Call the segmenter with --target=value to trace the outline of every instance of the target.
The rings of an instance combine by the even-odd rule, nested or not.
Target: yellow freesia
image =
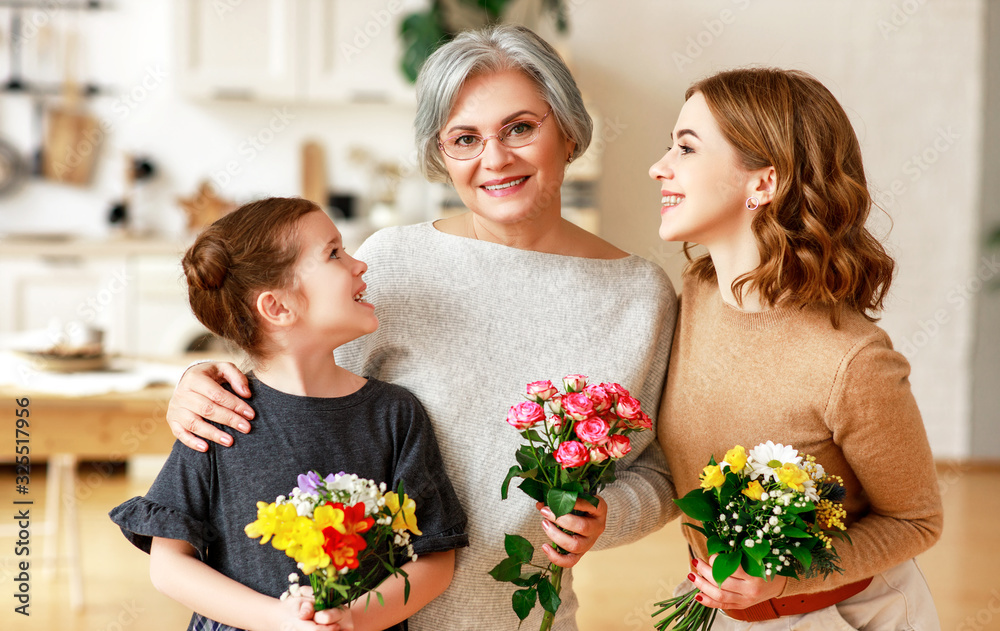
[[[792,489],[800,492],[804,490],[803,483],[809,479],[808,473],[792,463],[784,463],[781,468],[775,471],[780,481]]]
[[[343,509],[334,507],[330,505],[318,506],[314,511],[314,520],[317,529],[321,532],[325,527],[330,527],[343,535],[345,532],[344,522],[345,514]]]
[[[403,498],[402,506],[400,506],[399,497],[397,493],[390,491],[384,495],[385,503],[393,515],[392,529],[397,531],[408,530],[417,535],[422,535],[422,532],[418,529],[415,515],[416,505],[415,501],[404,493]]]
[[[322,539],[322,532],[317,530],[311,519],[303,516],[296,516],[286,527],[276,534],[272,543],[274,548],[285,551],[288,556],[294,558],[299,548],[313,541],[318,537],[321,545]]]
[[[745,448],[739,445],[737,445],[726,453],[724,460],[729,466],[731,471],[738,472],[743,469],[747,461],[747,454]]]
[[[705,489],[721,487],[725,480],[725,475],[721,470],[720,466],[716,465],[711,465],[704,468],[703,473],[700,477],[701,483],[701,487]]]
[[[754,480],[748,484],[747,488],[742,490],[742,493],[751,499],[756,500],[760,500],[763,493],[764,493],[764,489],[758,481]]]
[[[256,520],[245,527],[245,532],[249,538],[262,537],[260,544],[265,544],[275,535],[281,533],[294,518],[296,514],[295,508],[287,504],[278,505],[274,503],[257,502],[258,513]]]

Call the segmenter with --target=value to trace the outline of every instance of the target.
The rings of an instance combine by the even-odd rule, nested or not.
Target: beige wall
[[[872,188],[888,215],[876,216],[872,224],[880,235],[892,228],[886,240],[900,267],[882,323],[913,365],[912,382],[937,457],[960,457],[970,455],[972,322],[981,284],[975,276],[995,274],[977,252],[984,76],[985,0],[925,0],[809,2],[798,0],[731,0],[599,2],[569,0],[571,31],[567,45],[581,86],[600,109],[600,115],[622,132],[607,145],[600,195],[603,235],[620,246],[660,263],[677,283],[684,262],[678,246],[658,241],[658,187],[648,178],[647,169],[664,151],[687,85],[699,77],[734,65],[761,64],[803,69],[822,80],[844,104],[860,137]]]

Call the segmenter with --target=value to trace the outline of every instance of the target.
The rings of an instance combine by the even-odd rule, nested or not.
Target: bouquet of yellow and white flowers
[[[768,441],[747,452],[740,444],[729,450],[721,464],[712,458],[700,477],[701,487],[674,501],[686,515],[701,522],[701,526],[684,523],[706,536],[708,554],[718,554],[712,569],[713,579],[720,584],[741,567],[749,575],[769,580],[777,576],[800,578],[825,577],[835,571],[844,573],[838,565],[840,559],[832,545],[832,536],[850,541],[845,531],[844,489],[841,477],[827,474],[813,456],[801,456],[794,448]],[[656,623],[656,629],[663,631],[669,628],[685,631],[710,629],[718,610],[706,607],[694,599],[700,590],[694,589],[689,593],[657,603],[656,617],[673,608],[673,612]]]
[[[410,540],[410,533],[420,535],[415,518],[415,502],[405,495],[401,481],[397,490],[386,492],[386,485],[343,472],[322,478],[314,471],[298,477],[298,484],[288,497],[280,496],[272,503],[257,502],[257,519],[244,528],[250,538],[261,537],[261,545],[268,543],[296,561],[300,570],[309,577],[317,611],[341,606],[371,592],[382,580],[387,572],[391,575],[402,575],[406,581],[404,595],[408,598],[409,582],[400,566],[407,560],[416,560]],[[281,598],[299,594],[298,575],[290,574],[290,589]],[[381,594],[376,592],[377,599],[382,602]]]

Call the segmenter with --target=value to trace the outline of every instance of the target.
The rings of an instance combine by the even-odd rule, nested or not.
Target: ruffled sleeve
[[[109,514],[111,520],[120,527],[125,537],[135,546],[148,554],[150,550],[152,538],[157,537],[188,541],[198,552],[200,558],[204,562],[211,529],[210,524],[195,518],[177,509],[162,505],[143,497],[134,497],[113,509]]]

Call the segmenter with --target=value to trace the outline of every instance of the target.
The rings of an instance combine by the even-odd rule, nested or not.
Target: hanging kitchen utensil
[[[19,153],[15,147],[0,137],[0,196],[12,193],[25,178],[27,175],[27,166]]]
[[[45,177],[55,181],[76,185],[85,185],[89,183],[93,172],[102,135],[98,120],[84,110],[81,88],[76,79],[76,68],[78,43],[76,29],[71,29],[66,34],[65,42],[66,50],[62,104],[48,110],[42,158],[42,170]]]
[[[302,197],[313,202],[324,209],[327,201],[327,191],[324,156],[323,150],[319,143],[314,141],[307,141],[302,146]]]

